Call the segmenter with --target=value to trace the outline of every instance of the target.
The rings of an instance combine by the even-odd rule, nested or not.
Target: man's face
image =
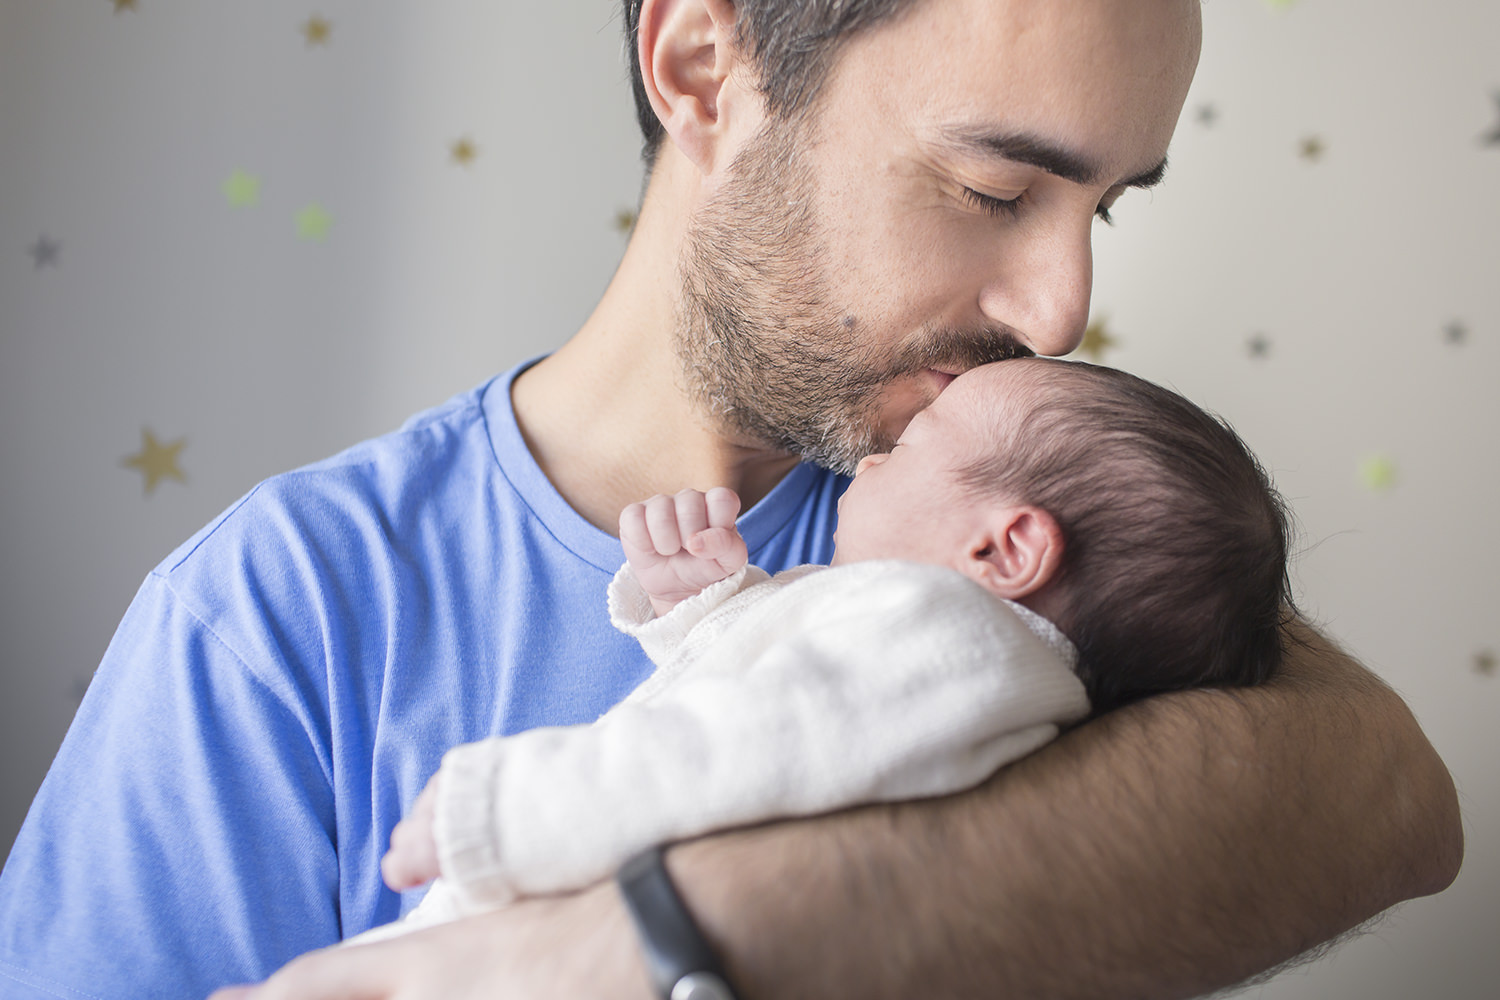
[[[847,473],[864,454],[887,449],[912,417],[964,369],[1021,353],[1064,354],[1076,347],[1087,320],[1092,275],[1091,230],[1096,214],[1129,189],[1156,181],[1196,63],[1200,31],[1198,0],[921,0],[907,16],[847,42],[808,122],[771,122],[736,158],[719,188],[694,217],[683,262],[679,344],[690,388],[725,432],[753,445],[795,452]]]

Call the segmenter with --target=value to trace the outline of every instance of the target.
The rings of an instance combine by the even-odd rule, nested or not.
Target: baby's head
[[[1253,684],[1267,678],[1280,660],[1281,625],[1291,605],[1286,569],[1289,527],[1285,506],[1252,454],[1227,426],[1173,392],[1117,370],[1049,359],[1023,359],[984,366],[963,375],[910,424],[891,453],[865,458],[841,503],[834,564],[877,558],[899,558],[951,566],[1002,597],[1015,600],[1050,618],[1080,649],[1079,673],[1098,712],[1155,692],[1207,685]]]

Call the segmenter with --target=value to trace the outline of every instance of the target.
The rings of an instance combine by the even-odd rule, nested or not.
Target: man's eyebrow
[[[968,152],[975,152],[1033,166],[1071,182],[1086,185],[1096,184],[1104,171],[1099,163],[1084,155],[1035,136],[1022,133],[994,132],[976,128],[952,127],[944,130],[942,137],[946,143]],[[1119,186],[1133,188],[1150,188],[1160,183],[1165,176],[1168,160],[1164,157],[1158,164],[1146,171],[1120,182]]]

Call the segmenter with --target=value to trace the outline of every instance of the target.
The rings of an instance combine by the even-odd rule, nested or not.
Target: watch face
[[[716,975],[705,972],[694,972],[682,977],[673,987],[670,996],[670,1000],[735,1000],[726,982]]]

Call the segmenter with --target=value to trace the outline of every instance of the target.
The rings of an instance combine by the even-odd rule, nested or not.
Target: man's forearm
[[[1196,691],[1153,699],[1098,719],[964,795],[747,830],[681,846],[669,854],[669,866],[748,998],[849,997],[1188,997],[1238,981],[1354,926],[1401,899],[1438,891],[1452,881],[1463,849],[1452,781],[1404,705],[1379,681],[1313,637],[1274,684],[1237,692]]]

